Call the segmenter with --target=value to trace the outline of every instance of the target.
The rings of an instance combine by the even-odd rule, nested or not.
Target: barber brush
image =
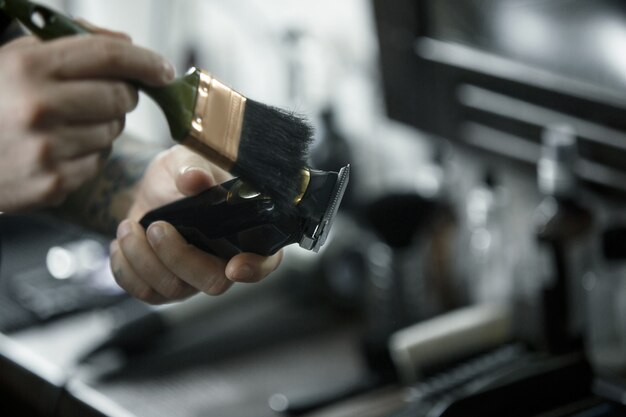
[[[257,102],[247,98],[227,86],[205,71],[193,67],[187,74],[164,87],[152,87],[140,84],[134,84],[153,99],[164,113],[174,140],[195,150],[214,163],[229,172],[244,179],[258,190],[272,197],[277,206],[288,209],[293,206],[300,190],[308,149],[312,139],[312,128],[303,118],[291,112]],[[21,23],[37,36],[45,40],[92,32],[72,19],[43,6],[26,0],[0,0],[0,10]]]

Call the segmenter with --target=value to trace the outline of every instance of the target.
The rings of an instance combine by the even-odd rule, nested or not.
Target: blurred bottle
[[[578,183],[576,172],[578,157],[576,134],[571,127],[563,125],[548,126],[543,135],[541,157],[538,164],[538,187],[544,197],[535,212],[535,235],[538,249],[536,262],[539,285],[537,310],[539,314],[535,341],[538,347],[544,348],[553,353],[561,353],[580,347],[581,330],[576,319],[577,310],[581,310],[583,305],[575,305],[578,279],[588,267],[584,254],[590,252],[579,250],[588,240],[593,224],[592,213],[579,202],[581,190]]]
[[[512,248],[506,228],[506,214],[510,204],[510,200],[507,189],[498,184],[495,173],[491,170],[487,170],[481,183],[470,190],[467,195],[465,240],[464,245],[467,249],[463,267],[468,274],[467,278],[467,290],[470,302],[475,303],[502,301],[509,298],[511,294],[512,268],[510,252]]]
[[[587,332],[586,345],[588,356],[595,369],[602,374],[611,374],[626,375],[626,302],[626,244],[626,220],[623,214],[623,208],[618,208],[614,211],[609,209],[600,219],[602,232],[597,243],[592,271],[585,274],[584,287],[587,292]]]

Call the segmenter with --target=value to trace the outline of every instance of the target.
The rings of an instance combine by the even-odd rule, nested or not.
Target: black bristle
[[[293,202],[299,193],[301,185],[301,170],[306,166],[309,148],[312,141],[313,129],[309,123],[300,115],[247,99],[238,156],[232,172],[255,186],[262,192],[272,197],[278,206],[284,209],[293,206]]]

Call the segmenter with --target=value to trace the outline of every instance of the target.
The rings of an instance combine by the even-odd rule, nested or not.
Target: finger
[[[80,126],[69,126],[57,128],[52,135],[51,139],[52,144],[51,157],[53,160],[74,159],[90,155],[94,153],[109,152],[114,141],[122,132],[124,125],[123,119],[101,124]]]
[[[86,182],[95,177],[103,165],[103,161],[100,154],[93,154],[85,157],[63,162],[51,169],[56,170],[57,175],[50,176],[52,183],[50,187],[49,199],[53,204],[62,202],[69,194],[77,190]]]
[[[211,173],[202,168],[188,166],[183,168],[180,173],[180,174],[175,177],[176,188],[185,196],[191,196],[196,195],[216,185],[216,181]]]
[[[180,145],[177,145],[172,148],[170,155],[171,160],[166,166],[172,178],[175,178],[175,182],[178,190],[184,195],[188,196],[195,195],[217,184],[222,183],[232,178],[230,174],[214,165],[204,157]]]
[[[221,294],[227,290],[231,284],[224,274],[225,261],[206,253],[192,245],[188,244],[172,225],[164,222],[155,222],[146,230],[149,243],[166,267],[179,277],[197,289],[211,295]]]
[[[52,74],[63,79],[92,78],[113,78],[139,81],[149,85],[159,86],[167,84],[174,79],[175,73],[172,65],[161,56],[144,48],[135,46],[123,40],[103,35],[94,35],[92,36],[68,37],[47,43],[46,58],[54,69]]]
[[[43,125],[57,123],[98,123],[109,122],[123,117],[137,106],[138,100],[138,94],[136,89],[126,83],[117,81],[72,81],[54,84],[42,90],[36,112],[36,124]]]
[[[118,231],[118,240],[122,251],[126,257],[136,274],[143,277],[153,289],[166,298],[170,300],[180,300],[189,297],[198,291],[193,287],[179,278],[176,273],[167,268],[161,261],[146,239],[146,235],[144,230],[138,223],[126,220],[120,224]]]
[[[41,43],[41,40],[34,36],[24,36],[18,38],[15,40],[8,43],[1,48],[2,52],[6,52],[15,49],[19,49],[30,48],[35,46]]]
[[[132,42],[131,37],[127,34],[122,32],[110,30],[96,25],[84,19],[80,18],[76,18],[75,21],[89,31],[95,34],[100,34],[119,38],[128,42]]]
[[[269,257],[265,257],[251,253],[242,253],[237,255],[230,260],[226,268],[226,275],[231,281],[245,283],[251,283],[258,282],[277,269],[282,260],[283,252],[279,252]]]
[[[225,182],[233,177],[229,173],[217,167],[205,157],[182,145],[175,145],[168,150],[167,155],[169,162],[167,168],[173,178],[175,176],[188,168],[201,168],[211,173],[217,182]]]
[[[120,249],[118,241],[114,240],[110,246],[110,267],[116,282],[119,286],[132,296],[142,301],[152,304],[161,304],[169,301],[155,291],[137,275]]]

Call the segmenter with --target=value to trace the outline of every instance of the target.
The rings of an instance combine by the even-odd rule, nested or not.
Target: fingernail
[[[181,168],[180,173],[182,175],[187,174],[185,173],[192,171],[200,169],[198,167],[190,166],[186,166]]]
[[[163,78],[165,82],[170,82],[174,80],[175,76],[175,70],[173,66],[169,61],[165,60],[163,60]]]
[[[238,269],[234,272],[233,277],[232,277],[234,281],[247,282],[251,281],[253,279],[254,275],[254,270],[248,265],[243,265]]]
[[[158,244],[162,239],[165,235],[165,231],[162,225],[156,223],[151,225],[150,225],[147,232],[147,236],[150,243],[154,246]]]
[[[121,241],[123,239],[131,232],[131,225],[129,220],[124,220],[119,226],[117,232],[117,239]]]

